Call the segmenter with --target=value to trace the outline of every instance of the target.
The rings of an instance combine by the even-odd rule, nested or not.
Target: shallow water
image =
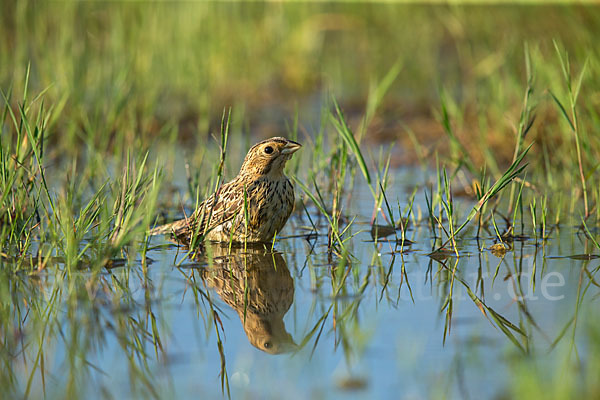
[[[61,271],[35,279],[20,276],[12,293],[14,323],[23,332],[4,342],[3,365],[12,369],[12,386],[17,393],[38,397],[64,397],[65,391],[91,398],[116,396],[176,398],[219,397],[230,394],[232,398],[428,398],[433,397],[474,398],[508,395],[514,358],[527,353],[535,363],[560,365],[575,351],[584,364],[586,360],[586,327],[598,299],[598,287],[590,283],[599,268],[600,260],[569,256],[598,253],[574,227],[554,227],[546,240],[540,240],[526,223],[522,231],[527,236],[515,241],[502,259],[487,249],[495,243],[493,230],[476,239],[474,230],[467,231],[459,243],[459,256],[437,261],[428,255],[438,245],[426,220],[409,228],[406,237],[415,243],[402,248],[393,241],[373,241],[369,224],[373,202],[368,191],[356,190],[345,215],[358,215],[350,229],[356,236],[348,241],[351,263],[347,265],[327,249],[327,225],[309,206],[319,234],[312,236],[308,219],[300,212],[295,213],[274,248],[229,249],[211,245],[208,254],[195,259],[186,258],[186,250],[162,237],[153,237],[146,261],[102,272],[99,286],[89,288],[90,271],[74,272],[67,280]],[[420,171],[397,171],[397,182],[415,182],[422,178]],[[408,196],[399,185],[387,193],[404,206]],[[451,289],[453,311],[448,324],[445,303]],[[425,211],[425,199],[418,193],[414,213]],[[47,306],[26,312],[28,303]],[[570,323],[576,316],[579,322],[575,331]],[[464,210],[472,203],[463,199]],[[565,335],[552,346],[567,326]]]

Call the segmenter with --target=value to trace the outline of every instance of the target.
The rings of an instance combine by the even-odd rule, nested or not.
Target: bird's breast
[[[292,211],[294,202],[293,187],[287,179],[279,180],[266,180],[258,185],[250,205],[250,222],[252,226],[264,240],[270,240],[275,233],[281,231]]]

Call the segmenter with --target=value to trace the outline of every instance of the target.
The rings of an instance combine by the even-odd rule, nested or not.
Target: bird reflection
[[[286,331],[283,318],[293,302],[294,292],[294,283],[284,259],[280,253],[268,251],[263,247],[249,247],[245,249],[239,249],[213,244],[207,250],[212,252],[213,265],[203,269],[202,277],[208,286],[212,287],[221,298],[225,302],[237,312],[249,341],[254,347],[271,354],[276,354],[293,351],[296,347],[291,335]]]

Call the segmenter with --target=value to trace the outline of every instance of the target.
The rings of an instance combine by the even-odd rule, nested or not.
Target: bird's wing
[[[243,212],[244,198],[244,187],[237,179],[222,186],[202,203],[198,208],[194,215],[195,228],[201,233],[207,232],[219,225],[236,217],[239,213]]]
[[[148,232],[153,235],[172,233],[178,236],[187,236],[194,232],[203,234],[228,221],[236,217],[238,214],[243,213],[244,201],[244,188],[247,193],[252,193],[254,185],[250,184],[251,188],[245,188],[244,183],[237,179],[235,179],[223,185],[219,189],[200,204],[191,216],[183,219],[154,228]]]

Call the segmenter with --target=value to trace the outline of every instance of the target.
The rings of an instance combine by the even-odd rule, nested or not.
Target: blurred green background
[[[79,152],[79,142],[100,150],[140,144],[148,148],[174,126],[180,139],[202,140],[217,129],[224,108],[232,106],[239,128],[256,137],[285,134],[285,123],[297,116],[307,132],[317,130],[321,109],[331,94],[337,97],[351,120],[358,120],[379,82],[395,67],[394,78],[368,128],[366,138],[375,142],[401,140],[394,162],[407,163],[417,161],[406,131],[410,129],[431,155],[437,148],[447,153],[447,141],[439,121],[440,93],[445,93],[456,134],[476,163],[511,161],[516,127],[527,83],[524,50],[528,46],[535,75],[534,102],[538,104],[534,139],[554,150],[571,137],[560,132],[559,114],[547,91],[552,89],[560,99],[566,88],[553,40],[570,56],[573,73],[578,74],[588,59],[579,102],[581,121],[597,123],[600,106],[599,53],[600,14],[597,7],[578,5],[419,5],[377,3],[193,2],[46,2],[24,1],[2,3],[0,31],[0,85],[4,91],[22,92],[27,65],[31,64],[30,91],[35,94],[47,88],[44,98],[47,104],[60,109],[48,130],[61,155]],[[590,138],[595,152],[600,146]]]

